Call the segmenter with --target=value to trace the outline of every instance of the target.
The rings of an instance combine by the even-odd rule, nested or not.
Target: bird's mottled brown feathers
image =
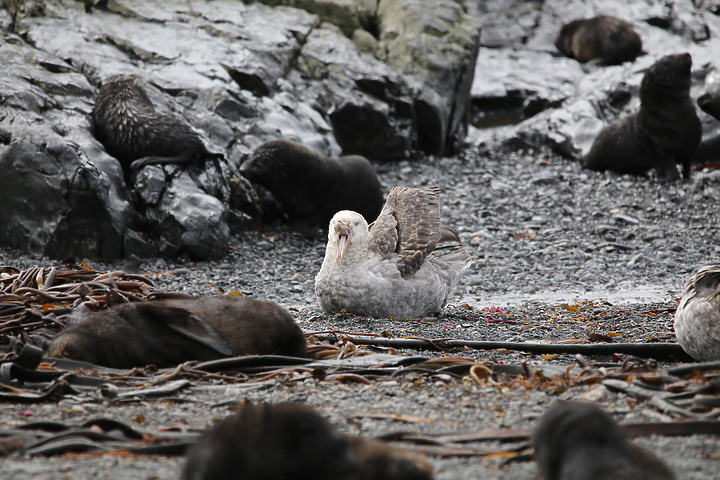
[[[379,216],[370,229],[370,249],[384,257],[396,252],[400,258],[398,267],[403,277],[410,276],[418,270],[426,257],[435,249],[442,236],[442,227],[440,219],[440,203],[439,199],[440,189],[436,187],[415,188],[395,187],[390,191],[385,205]]]
[[[720,264],[711,264],[703,267],[696,272],[686,283],[683,296],[690,298],[689,295],[711,298],[720,297]]]

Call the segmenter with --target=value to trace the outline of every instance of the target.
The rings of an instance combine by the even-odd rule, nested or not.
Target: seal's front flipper
[[[162,324],[171,330],[185,337],[208,347],[223,355],[229,356],[233,353],[227,342],[212,327],[199,317],[192,314],[186,309],[161,305],[154,305],[152,302],[137,304],[138,314],[148,319]]]

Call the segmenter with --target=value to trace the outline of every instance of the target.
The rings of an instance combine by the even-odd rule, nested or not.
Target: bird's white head
[[[328,236],[328,248],[334,247],[337,251],[336,263],[340,265],[353,244],[360,245],[366,243],[368,234],[368,224],[362,215],[356,212],[347,210],[343,210],[335,214],[330,222]]]

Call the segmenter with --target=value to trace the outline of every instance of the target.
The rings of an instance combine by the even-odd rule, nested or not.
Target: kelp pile
[[[66,316],[75,311],[93,311],[116,304],[150,299],[156,292],[152,282],[145,276],[118,271],[102,272],[85,265],[70,265],[63,268],[44,268],[36,266],[21,271],[9,266],[0,266],[0,347],[16,352],[28,341],[28,337],[34,332],[51,332],[61,330],[65,325],[64,320]]]

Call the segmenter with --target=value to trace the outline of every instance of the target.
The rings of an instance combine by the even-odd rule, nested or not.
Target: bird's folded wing
[[[395,187],[390,191],[385,205],[378,218],[373,224],[370,230],[370,249],[385,258],[396,252],[399,257],[398,267],[403,277],[410,276],[420,268],[426,256],[434,250],[441,238],[440,207],[439,196],[440,190],[436,187],[415,188]]]
[[[720,264],[714,264],[705,266],[700,269],[686,282],[685,289],[683,296],[687,298],[689,293],[693,292],[703,297],[716,298],[720,295]]]

